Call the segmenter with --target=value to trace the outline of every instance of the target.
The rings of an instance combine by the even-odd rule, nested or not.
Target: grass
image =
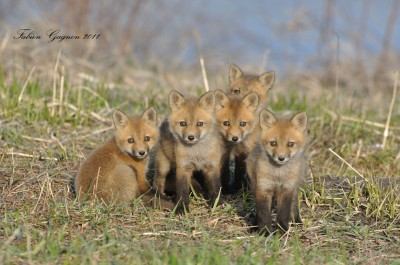
[[[321,87],[321,100],[311,100],[294,85],[289,94],[279,88],[271,92],[271,107],[275,110],[307,110],[310,120],[310,173],[314,183],[302,187],[300,198],[303,226],[293,226],[287,234],[274,234],[266,238],[250,232],[255,213],[253,197],[248,192],[224,197],[225,204],[210,209],[205,201],[196,197],[191,197],[191,212],[185,215],[177,216],[170,212],[146,208],[138,201],[123,205],[90,204],[83,207],[77,203],[70,185],[74,178],[80,161],[111,135],[111,111],[115,106],[129,113],[141,112],[145,101],[156,107],[161,116],[167,115],[168,88],[156,89],[158,83],[154,80],[134,92],[117,82],[115,88],[110,88],[103,82],[82,81],[79,85],[74,84],[71,77],[64,80],[63,101],[60,105],[59,77],[55,96],[51,81],[32,75],[19,102],[18,98],[26,80],[3,70],[0,79],[0,138],[0,264],[7,264],[248,264],[400,264],[400,216],[399,185],[400,160],[395,158],[398,153],[400,117],[398,106],[393,117],[385,150],[379,148],[382,138],[383,128],[371,125],[367,121],[385,124],[387,111],[360,107],[366,104],[363,95],[351,97],[351,101],[347,104],[348,95],[342,94],[342,107],[338,109],[327,99],[332,98],[328,87]],[[362,178],[344,162],[329,152],[329,147],[362,174]],[[201,92],[201,87],[191,87],[192,93]],[[350,121],[348,117],[358,119],[363,122]]]

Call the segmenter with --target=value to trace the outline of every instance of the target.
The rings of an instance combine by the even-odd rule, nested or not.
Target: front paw
[[[272,232],[272,228],[268,228],[265,226],[261,227],[258,227],[258,234],[261,236],[265,236],[265,237],[269,236]]]
[[[290,222],[284,222],[280,221],[282,222],[278,222],[278,226],[282,231],[286,232],[288,231],[290,226],[289,223]]]
[[[222,194],[227,195],[231,195],[235,193],[236,191],[234,188],[230,187],[223,187],[221,191],[222,191]]]
[[[301,219],[300,215],[299,215],[295,217],[295,220],[294,220],[297,225],[302,225],[303,223],[302,219]]]
[[[186,205],[182,203],[178,203],[176,207],[175,213],[178,214],[184,214],[186,211],[188,214],[189,210],[189,205]]]
[[[225,201],[220,197],[219,198],[211,199],[210,198],[209,203],[210,207],[214,207],[218,206],[223,205]]]

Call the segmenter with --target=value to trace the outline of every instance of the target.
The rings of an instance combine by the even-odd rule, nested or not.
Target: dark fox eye
[[[150,142],[150,137],[149,136],[145,136],[144,139],[144,141],[148,142],[149,140]]]
[[[235,89],[232,91],[236,94],[240,94],[240,89]]]
[[[225,126],[230,126],[230,122],[228,121],[224,121],[223,124]]]
[[[197,126],[199,127],[203,126],[203,122],[197,122]]]
[[[130,138],[126,141],[129,141],[127,142],[131,144],[134,143],[134,139],[132,138]]]
[[[186,122],[185,121],[181,121],[180,124],[180,126],[184,127],[185,125],[186,127]]]
[[[287,146],[289,147],[293,147],[294,146],[294,142],[290,142],[292,141],[288,142]]]
[[[277,146],[277,142],[275,141],[271,141],[270,144],[272,146]]]
[[[246,126],[247,122],[243,121],[241,121],[240,124],[241,128],[242,127]]]

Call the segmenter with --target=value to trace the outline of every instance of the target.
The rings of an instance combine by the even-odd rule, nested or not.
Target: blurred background
[[[390,95],[393,85],[393,72],[399,68],[400,56],[400,0],[376,1],[369,0],[361,1],[333,0],[319,1],[292,0],[270,1],[260,0],[250,1],[240,0],[236,1],[220,0],[189,1],[167,0],[150,1],[142,0],[122,0],[118,1],[102,0],[67,0],[63,1],[43,0],[0,0],[0,58],[3,70],[11,69],[14,74],[29,72],[34,65],[37,73],[45,75],[47,70],[53,69],[59,53],[60,64],[64,65],[72,76],[79,73],[102,79],[108,82],[121,82],[127,85],[139,85],[149,72],[163,74],[174,73],[166,81],[177,81],[177,86],[202,85],[202,79],[199,59],[203,57],[212,89],[219,88],[226,83],[229,64],[234,63],[246,71],[258,73],[273,70],[277,72],[278,83],[289,80],[303,80],[311,75],[322,84],[333,84],[357,88],[364,96],[375,92],[376,85]],[[51,29],[60,29],[59,35],[101,34],[97,40],[68,40],[47,42],[46,32]],[[42,40],[30,40],[14,39],[20,28],[30,28],[37,35],[42,36]]]

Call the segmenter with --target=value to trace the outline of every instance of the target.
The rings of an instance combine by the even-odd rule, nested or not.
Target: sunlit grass
[[[340,119],[340,114],[380,122],[386,120],[373,111],[361,114],[352,108],[334,109],[335,103],[309,100],[295,91],[287,95],[277,94],[270,107],[278,111],[307,111],[310,122],[310,173],[314,182],[303,186],[300,195],[303,226],[293,226],[288,234],[276,233],[267,238],[254,234],[252,227],[255,215],[254,200],[249,191],[233,196],[221,196],[226,203],[212,208],[199,196],[191,198],[191,212],[183,215],[146,208],[138,201],[123,205],[79,204],[75,199],[71,185],[81,160],[111,135],[111,111],[115,106],[127,112],[141,112],[145,104],[156,107],[161,117],[169,112],[167,98],[170,88],[159,89],[156,84],[147,88],[148,94],[139,94],[116,88],[111,89],[100,83],[83,82],[81,87],[66,79],[61,112],[58,93],[54,102],[51,83],[38,79],[29,81],[20,102],[19,98],[25,80],[14,79],[9,85],[0,74],[0,95],[3,99],[0,105],[1,133],[0,176],[0,264],[28,263],[37,264],[91,264],[95,263],[140,264],[331,264],[399,262],[400,254],[397,244],[400,230],[399,184],[394,181],[399,176],[400,162],[394,158],[398,152],[398,138],[395,131],[391,131],[386,148],[380,149],[383,129],[360,123]],[[329,152],[329,147],[362,174],[362,178],[343,162]],[[192,92],[201,94],[201,88],[195,87]],[[398,125],[398,118],[394,118],[393,123]]]

